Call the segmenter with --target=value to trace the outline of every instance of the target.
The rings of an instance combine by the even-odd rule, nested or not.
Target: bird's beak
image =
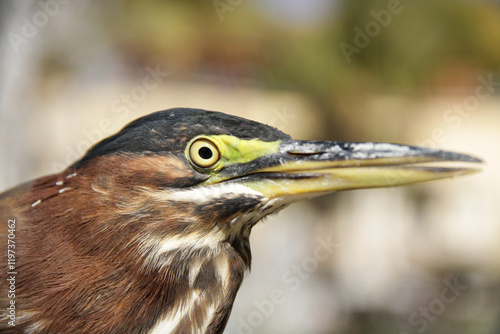
[[[382,143],[360,143],[283,140],[276,148],[277,152],[268,152],[249,162],[238,166],[238,172],[233,170],[244,184],[269,198],[288,197],[296,198],[340,190],[394,186],[447,178],[479,172],[481,160],[468,155],[428,148]],[[222,172],[231,174],[231,167]]]

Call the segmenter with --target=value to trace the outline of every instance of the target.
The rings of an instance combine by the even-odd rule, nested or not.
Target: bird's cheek
[[[98,161],[87,170],[81,171],[90,176],[93,175],[95,179],[93,183],[94,186],[104,191],[112,186],[116,189],[127,189],[135,187],[143,187],[152,189],[177,188],[190,186],[198,184],[209,177],[192,169],[187,160],[180,157],[167,155],[141,155],[135,154],[124,156],[113,155],[97,157]]]
[[[234,198],[230,198],[224,199],[214,200],[203,205],[198,207],[197,211],[200,216],[205,217],[209,217],[213,219],[233,218],[233,216],[248,212],[252,210],[260,204],[260,200],[258,198],[242,197],[236,197]]]

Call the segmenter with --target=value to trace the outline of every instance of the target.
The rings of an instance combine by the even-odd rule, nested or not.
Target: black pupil
[[[199,149],[199,156],[204,159],[210,159],[213,155],[213,153],[211,149],[207,147],[203,147]]]

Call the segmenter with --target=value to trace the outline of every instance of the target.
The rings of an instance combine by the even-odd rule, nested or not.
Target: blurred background
[[[408,187],[344,192],[293,205],[255,228],[252,236],[253,266],[240,291],[225,333],[346,333],[350,334],[373,333],[500,333],[500,1],[322,0],[257,0],[151,1],[127,0],[91,1],[43,0],[39,1],[0,1],[0,187],[2,191],[26,180],[60,171],[83,154],[90,145],[111,134],[135,118],[154,111],[181,106],[217,110],[273,125],[299,139],[383,141],[436,147],[470,153],[486,160],[484,172],[470,177]]]

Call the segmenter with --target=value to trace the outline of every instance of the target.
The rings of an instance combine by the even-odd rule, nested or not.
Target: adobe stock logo
[[[386,9],[382,9],[378,11],[372,10],[369,14],[374,18],[366,23],[363,30],[357,26],[354,27],[355,34],[352,45],[342,41],[339,46],[348,63],[352,62],[351,56],[354,54],[358,54],[371,43],[372,39],[379,35],[384,27],[385,29],[391,23],[393,16],[401,13],[404,8],[400,0],[389,0]]]
[[[303,282],[309,278],[311,273],[315,272],[318,268],[320,263],[329,259],[340,246],[340,244],[333,241],[330,235],[323,237],[317,237],[317,244],[312,253],[312,256],[305,257],[299,264],[295,264],[283,273],[281,279],[287,289],[275,289],[270,292],[267,298],[260,300],[255,300],[253,304],[255,308],[246,318],[238,317],[237,322],[237,334],[251,334],[255,333],[255,329],[263,325],[265,319],[271,317],[279,306],[285,303],[287,299],[287,295],[297,290],[301,287]]]
[[[452,282],[446,278],[443,282],[444,287],[441,290],[439,297],[430,301],[427,306],[422,306],[418,308],[418,310],[410,314],[408,320],[410,325],[417,328],[417,333],[423,333],[428,328],[429,324],[436,320],[438,316],[444,312],[448,305],[456,301],[457,299],[468,286],[463,284],[460,284],[456,276]],[[408,333],[403,331],[399,334],[406,334]]]
[[[226,12],[230,12],[234,11],[234,9],[242,4],[243,0],[214,0],[213,3],[214,8],[218,16],[221,21],[224,21],[224,16]]]
[[[288,111],[287,107],[283,106],[281,110],[274,108],[272,111],[273,116],[270,120],[268,124],[269,125],[273,127],[279,128],[282,126],[286,126],[290,124],[291,122],[296,116],[294,113]]]
[[[478,82],[474,90],[474,93],[467,96],[460,102],[454,103],[453,106],[445,110],[442,116],[443,124],[433,129],[429,138],[419,141],[418,145],[423,146],[436,147],[443,144],[448,138],[450,132],[461,127],[465,120],[466,120],[477,111],[481,105],[481,103],[498,93],[500,85],[500,81],[495,81],[492,72],[487,75],[479,75],[477,78]]]
[[[143,77],[142,81],[140,81],[128,91],[124,92],[118,97],[111,101],[110,108],[115,115],[117,121],[125,120],[129,115],[131,111],[139,106],[141,102],[145,100],[153,90],[157,89],[169,74],[169,72],[163,71],[159,64],[154,67],[148,66],[144,69],[146,73]],[[53,161],[52,166],[54,173],[60,172],[73,162],[79,159],[91,146],[117,130],[116,126],[111,118],[105,117],[98,122],[98,125],[91,129],[83,129],[82,134],[86,139],[80,140],[75,147],[68,145],[65,147],[66,155],[64,162],[57,161]]]
[[[39,31],[49,23],[50,19],[54,18],[60,12],[61,6],[68,3],[68,0],[50,0],[46,1],[38,1],[39,10],[34,13],[30,18],[24,16],[21,20],[23,24],[19,32],[9,32],[8,37],[10,43],[17,54],[19,52],[21,45],[27,44],[27,43],[38,35]]]

